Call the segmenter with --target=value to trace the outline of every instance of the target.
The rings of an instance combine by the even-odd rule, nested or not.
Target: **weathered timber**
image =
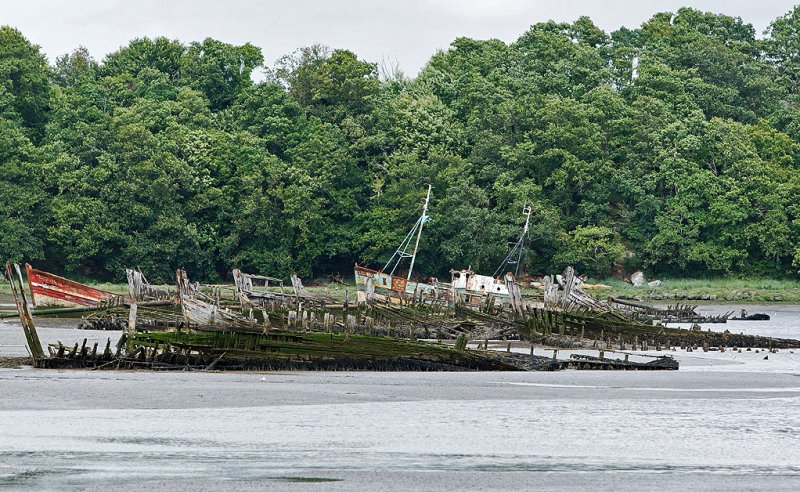
[[[132,303],[147,301],[172,301],[176,296],[176,292],[151,285],[147,280],[143,273],[138,269],[126,269],[126,274],[130,299]]]
[[[27,300],[25,293],[23,280],[20,268],[18,264],[14,264],[12,270],[12,263],[6,262],[6,270],[20,320],[25,336],[28,350],[32,357],[36,359],[45,357],[34,323]]]
[[[168,356],[176,350],[188,354],[178,364],[203,365],[207,367],[216,359],[215,369],[241,368],[295,368],[337,370],[377,369],[384,370],[400,369],[409,370],[520,370],[515,366],[494,358],[488,358],[482,353],[465,350],[458,350],[432,343],[354,334],[303,333],[271,331],[267,334],[213,331],[209,332],[169,333],[139,333],[128,342],[134,350],[138,347],[153,350],[160,346],[161,353],[153,360],[166,365]]]

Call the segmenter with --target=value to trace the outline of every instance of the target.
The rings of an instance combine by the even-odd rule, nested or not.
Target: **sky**
[[[570,22],[586,14],[603,30],[610,32],[622,26],[636,28],[656,12],[673,11],[685,6],[741,17],[761,34],[771,21],[791,10],[797,0],[512,0],[243,0],[47,0],[0,0],[0,24],[16,27],[32,42],[39,45],[51,61],[83,44],[97,61],[137,37],[166,36],[186,43],[212,37],[233,44],[251,43],[261,48],[267,65],[300,47],[319,43],[335,48],[351,49],[364,60],[400,68],[407,76],[415,76],[437,50],[446,48],[456,37],[465,36],[480,39],[496,38],[511,43],[532,24],[549,20]]]

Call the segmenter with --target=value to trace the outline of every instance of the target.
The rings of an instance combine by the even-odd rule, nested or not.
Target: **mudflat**
[[[2,438],[0,484],[16,488],[100,488],[115,486],[137,489],[255,489],[267,487],[285,489],[379,487],[386,490],[475,489],[508,489],[587,487],[639,489],[657,485],[668,489],[749,488],[796,489],[800,484],[800,448],[795,437],[800,430],[800,384],[796,374],[723,370],[748,364],[708,365],[703,357],[691,356],[700,363],[677,372],[441,373],[158,373],[127,371],[52,371],[27,369],[0,369],[0,434]]]
[[[706,352],[669,351],[681,362],[680,371],[651,372],[605,371],[429,373],[335,372],[184,372],[36,370],[26,366],[0,369],[0,486],[14,489],[243,490],[283,489],[296,490],[450,490],[611,489],[716,490],[745,489],[797,490],[800,486],[800,354],[790,350]],[[119,333],[72,330],[73,321],[42,320],[40,334],[44,342],[113,338]],[[0,323],[0,356],[25,362],[15,323]],[[775,314],[772,330],[794,335],[797,309]],[[750,326],[769,336],[770,325]]]

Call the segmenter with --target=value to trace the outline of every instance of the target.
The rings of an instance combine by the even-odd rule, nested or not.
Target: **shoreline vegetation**
[[[752,303],[771,302],[800,303],[800,282],[792,280],[759,278],[677,279],[664,278],[658,287],[637,287],[629,283],[614,278],[601,281],[587,280],[591,283],[607,285],[612,288],[589,291],[594,297],[605,298],[610,296],[647,302],[662,303],[672,301],[701,301],[723,303],[727,302]]]
[[[638,287],[618,279],[588,279],[587,284],[598,284],[610,287],[587,290],[595,298],[603,300],[609,297],[614,297],[658,304],[677,302],[703,302],[751,304],[758,303],[800,303],[800,281],[762,278],[728,278],[706,279],[694,278],[678,279],[664,278],[658,287]],[[350,290],[350,299],[354,299],[356,287],[352,281],[341,283],[324,283],[322,279],[310,281],[307,289],[311,292],[327,295],[341,301],[345,299],[345,290]],[[127,294],[127,284],[101,282],[78,280],[96,288],[117,294]],[[7,282],[0,282],[0,295],[11,295]],[[541,291],[534,288],[523,289],[523,295],[535,295]],[[230,289],[234,287],[231,282]]]
[[[232,268],[282,277],[320,278],[326,273],[350,275],[354,262],[379,266],[396,251],[429,189],[429,205],[415,270],[445,279],[454,265],[492,273],[504,260],[523,223],[530,219],[524,251],[518,259],[528,272],[559,272],[568,266],[597,280],[641,270],[656,278],[707,277],[800,279],[800,81],[799,6],[770,22],[762,37],[745,18],[687,8],[655,13],[641,24],[606,32],[577,11],[573,22],[535,22],[512,40],[458,38],[432,55],[418,74],[406,75],[341,46],[307,45],[271,61],[252,43],[232,44],[208,37],[200,41],[139,37],[107,55],[67,45],[53,63],[18,28],[0,25],[0,211],[0,255],[17,263],[32,262],[47,271],[120,281],[124,267],[138,266],[154,283],[171,283],[179,267],[203,283],[229,278]],[[762,293],[745,282],[742,286],[698,290],[710,300],[786,300],[798,297],[779,288]]]

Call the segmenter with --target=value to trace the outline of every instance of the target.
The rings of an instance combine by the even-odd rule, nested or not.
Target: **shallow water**
[[[101,371],[45,371],[28,368],[0,370],[0,488],[63,489],[260,489],[337,490],[568,489],[742,489],[798,490],[800,483],[800,353],[729,352],[668,352],[682,363],[678,372],[434,373],[233,373]],[[767,323],[751,322],[742,327],[746,333],[796,337],[800,307],[768,306],[776,316]],[[39,321],[42,343],[81,341],[85,336],[103,342],[116,332],[88,332],[69,328],[75,321]],[[0,355],[18,354],[22,331],[15,323],[0,323]]]
[[[733,316],[739,316],[741,308],[745,308],[748,314],[763,313],[770,315],[771,319],[767,321],[729,321],[723,324],[702,324],[703,329],[710,329],[714,331],[721,331],[728,330],[733,333],[743,333],[751,335],[768,336],[782,338],[800,339],[800,306],[793,304],[751,304],[747,305],[735,304],[700,304],[696,311],[700,314],[707,315],[721,315],[733,311]],[[668,326],[677,326],[688,329],[692,324],[673,323]]]
[[[78,318],[36,318],[36,330],[43,347],[60,342],[69,348],[76,343],[82,344],[84,339],[87,339],[87,346],[91,347],[98,342],[98,350],[104,349],[108,339],[112,339],[110,344],[115,345],[121,335],[121,331],[81,330],[75,328],[81,320]],[[12,319],[2,319],[0,323],[0,356],[11,357],[22,357],[29,355],[23,332],[18,320]]]

